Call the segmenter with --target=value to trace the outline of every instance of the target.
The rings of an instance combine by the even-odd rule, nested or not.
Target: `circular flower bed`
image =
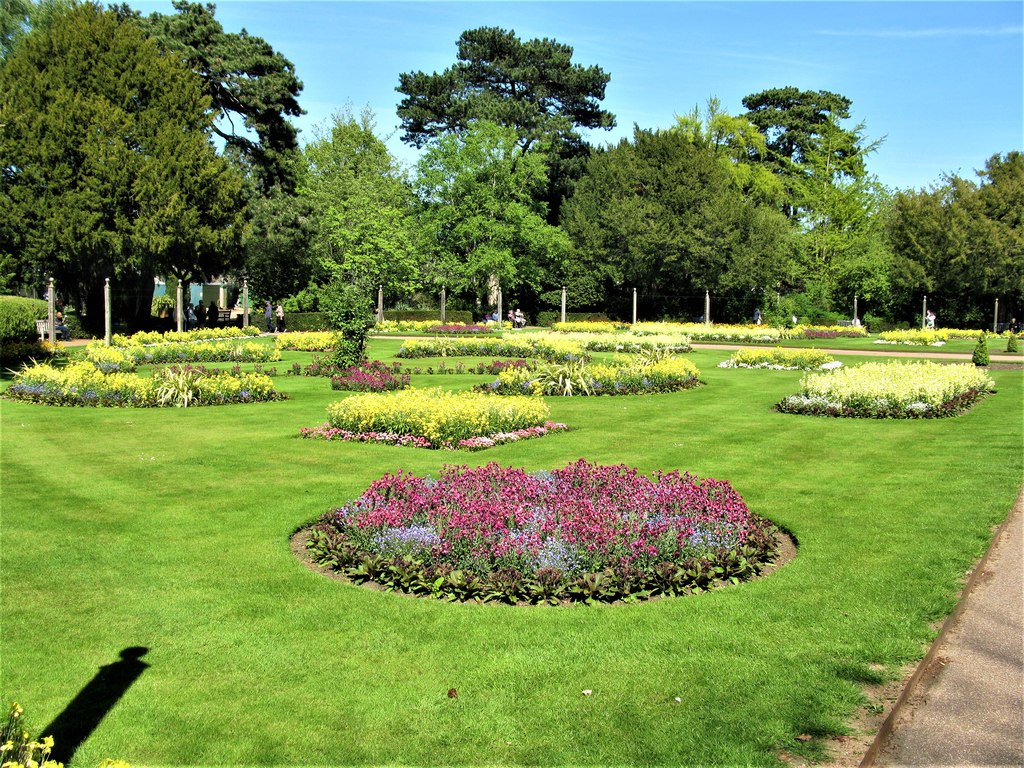
[[[377,479],[360,497],[328,512],[308,531],[306,545],[316,563],[334,569],[355,582],[375,582],[397,590],[447,599],[537,603],[613,601],[688,594],[722,583],[734,583],[754,576],[776,553],[776,531],[770,522],[752,513],[728,482],[671,472],[648,477],[629,467],[592,465],[581,459],[560,470],[531,472],[490,463],[484,467],[444,466],[438,478],[412,476],[401,471]]]

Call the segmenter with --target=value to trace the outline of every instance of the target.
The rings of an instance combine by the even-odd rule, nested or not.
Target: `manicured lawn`
[[[77,753],[74,766],[96,766],[105,757],[155,764],[776,764],[779,750],[819,757],[864,701],[860,686],[921,657],[938,621],[951,610],[962,579],[1012,505],[1022,474],[1022,371],[992,371],[1000,391],[960,418],[922,421],[839,420],[778,414],[771,405],[796,391],[801,372],[716,369],[729,352],[698,350],[690,354],[708,386],[687,392],[642,397],[548,399],[552,417],[576,429],[479,453],[446,453],[396,447],[300,440],[297,429],[324,422],[327,404],[341,397],[325,379],[278,376],[276,386],[292,396],[286,402],[201,408],[137,410],[64,409],[5,402],[0,405],[2,501],[0,695],[21,702],[31,725],[44,729],[124,647],[144,646],[147,666]],[[580,459],[686,471],[730,481],[752,508],[794,533],[801,547],[797,559],[766,579],[694,597],[623,606],[523,608],[435,602],[342,584],[307,571],[289,552],[289,535],[324,511],[355,496],[385,471],[437,472],[444,463],[498,463],[538,470]],[[468,388],[486,377],[420,375],[413,384]],[[389,361],[400,342],[376,338],[371,355]],[[285,352],[279,372],[311,355]]]

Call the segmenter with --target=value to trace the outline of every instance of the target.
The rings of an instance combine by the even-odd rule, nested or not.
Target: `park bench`
[[[232,320],[232,311],[229,309],[218,309],[218,325],[224,326],[226,325],[230,325]]]
[[[44,320],[36,319],[36,328],[39,335],[40,341],[45,341],[49,335],[50,332],[48,320]]]

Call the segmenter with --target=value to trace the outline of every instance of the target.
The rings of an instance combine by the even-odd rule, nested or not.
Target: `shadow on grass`
[[[149,666],[140,659],[149,651],[147,647],[133,646],[122,650],[118,661],[100,667],[96,674],[42,733],[55,739],[50,759],[68,764],[77,749],[82,745],[130,687]]]

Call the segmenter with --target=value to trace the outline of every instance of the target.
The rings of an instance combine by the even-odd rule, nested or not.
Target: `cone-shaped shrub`
[[[1019,346],[1017,335],[1012,332],[1008,339],[1006,349],[1006,353],[1017,353],[1020,351]]]
[[[984,367],[989,365],[989,353],[987,345],[986,335],[983,333],[979,336],[978,343],[973,351],[972,360],[975,366]]]

